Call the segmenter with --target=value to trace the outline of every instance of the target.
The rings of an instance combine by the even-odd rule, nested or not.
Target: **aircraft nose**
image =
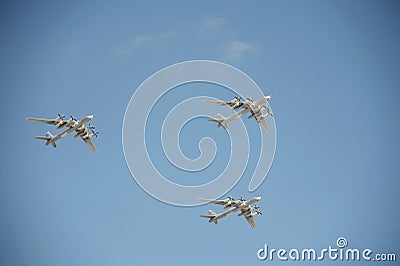
[[[265,96],[266,101],[269,101],[271,98],[271,96],[269,95],[267,96]]]
[[[94,115],[93,117],[93,114],[86,117],[90,119],[90,120],[93,119]]]
[[[261,196],[257,197],[254,198],[258,201],[262,200],[261,199]]]

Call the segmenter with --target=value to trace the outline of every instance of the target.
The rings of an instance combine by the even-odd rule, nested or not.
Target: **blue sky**
[[[12,1],[3,3],[0,9],[1,107],[4,128],[1,132],[2,155],[0,188],[1,210],[0,265],[255,265],[268,264],[285,265],[291,262],[259,261],[255,252],[265,244],[275,248],[324,248],[335,244],[337,237],[346,236],[350,247],[371,249],[377,252],[398,252],[399,212],[399,112],[399,4],[394,1],[259,1],[246,4],[241,1],[177,2],[135,2],[131,1],[101,2]],[[124,112],[135,89],[149,76],[168,65],[194,59],[208,59],[228,63],[247,73],[266,94],[272,93],[271,105],[274,112],[277,130],[277,148],[274,162],[266,180],[256,192],[248,193],[247,186],[256,162],[251,158],[246,174],[228,195],[249,197],[262,195],[262,216],[256,218],[257,228],[252,231],[243,218],[229,217],[214,225],[198,217],[211,206],[185,208],[168,205],[149,196],[134,181],[125,162],[121,137]],[[94,112],[93,123],[101,134],[94,142],[99,151],[93,154],[83,142],[69,137],[61,140],[56,150],[32,138],[54,128],[25,121],[26,116],[55,117],[57,113],[81,117]],[[199,120],[182,132],[182,148],[189,157],[197,155],[197,138],[209,133],[224,144],[224,132]],[[213,168],[222,170],[226,162],[223,148]],[[154,158],[163,168],[165,159],[154,144]],[[178,104],[183,94],[177,90],[166,97]],[[197,95],[209,91],[209,87],[194,88],[195,84],[187,91]],[[166,114],[171,106],[169,102],[156,107]],[[251,135],[257,128],[252,121],[245,121]],[[233,97],[225,89],[215,93],[222,98]],[[165,167],[166,174],[173,174],[178,170]],[[324,261],[323,265],[334,265],[340,262]],[[184,172],[176,180],[184,178]]]

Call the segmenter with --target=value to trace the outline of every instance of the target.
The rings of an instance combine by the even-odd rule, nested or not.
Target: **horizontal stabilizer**
[[[43,140],[47,140],[45,141],[52,139],[50,137],[44,136],[36,136],[35,139]]]
[[[200,217],[204,218],[208,218],[209,220],[209,222],[214,222],[216,224],[218,223],[218,219],[214,219],[217,215],[216,213],[211,210],[208,211],[209,215],[200,215]]]
[[[217,114],[216,118],[212,118],[208,119],[208,121],[217,123],[218,125],[216,126],[221,127],[221,126],[226,129],[227,129],[227,118],[222,116],[221,114]]]
[[[200,215],[200,217],[206,218],[210,218],[210,219],[215,217],[215,216],[218,214],[211,210],[208,210],[208,215]]]
[[[205,218],[209,218],[210,219],[216,216],[210,215],[200,215],[200,217]]]
[[[52,144],[53,147],[56,148],[56,144],[54,140],[54,136],[49,132],[46,132],[46,136],[36,136],[35,139],[44,140],[46,141],[46,145]]]

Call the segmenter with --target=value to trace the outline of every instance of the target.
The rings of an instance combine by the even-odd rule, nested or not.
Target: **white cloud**
[[[241,41],[233,39],[233,36],[238,35],[234,28],[232,28],[226,20],[226,19],[222,17],[215,17],[207,17],[202,19],[197,25],[195,29],[197,36],[201,38],[200,41],[206,40],[215,44],[215,48],[216,47],[222,48],[221,54],[224,59],[232,61],[236,61],[241,59],[248,54],[256,51],[256,44],[249,42],[241,40]]]
[[[228,59],[233,60],[241,59],[245,53],[251,52],[255,50],[255,45],[251,43],[242,41],[236,41],[236,40],[228,43],[226,56],[224,56]]]
[[[224,18],[218,17],[211,17],[203,19],[200,23],[200,29],[203,31],[210,33],[215,33],[219,31],[222,27],[226,25],[226,22]]]
[[[193,30],[195,34],[195,37],[199,38],[200,40],[204,39],[209,40],[221,39],[220,38],[226,35],[227,29],[227,23],[225,19],[221,17],[206,17],[194,24]]]
[[[134,52],[136,50],[142,47],[151,46],[160,46],[164,45],[173,37],[173,33],[169,32],[163,32],[165,33],[153,34],[154,35],[148,34],[144,34],[136,36],[130,40],[127,44],[118,46],[116,49],[116,53],[121,54],[130,54]]]

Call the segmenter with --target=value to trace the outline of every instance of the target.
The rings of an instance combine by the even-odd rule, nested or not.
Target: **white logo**
[[[339,237],[337,240],[337,245],[339,248],[343,248],[347,246],[348,244],[346,238],[342,237]]]

